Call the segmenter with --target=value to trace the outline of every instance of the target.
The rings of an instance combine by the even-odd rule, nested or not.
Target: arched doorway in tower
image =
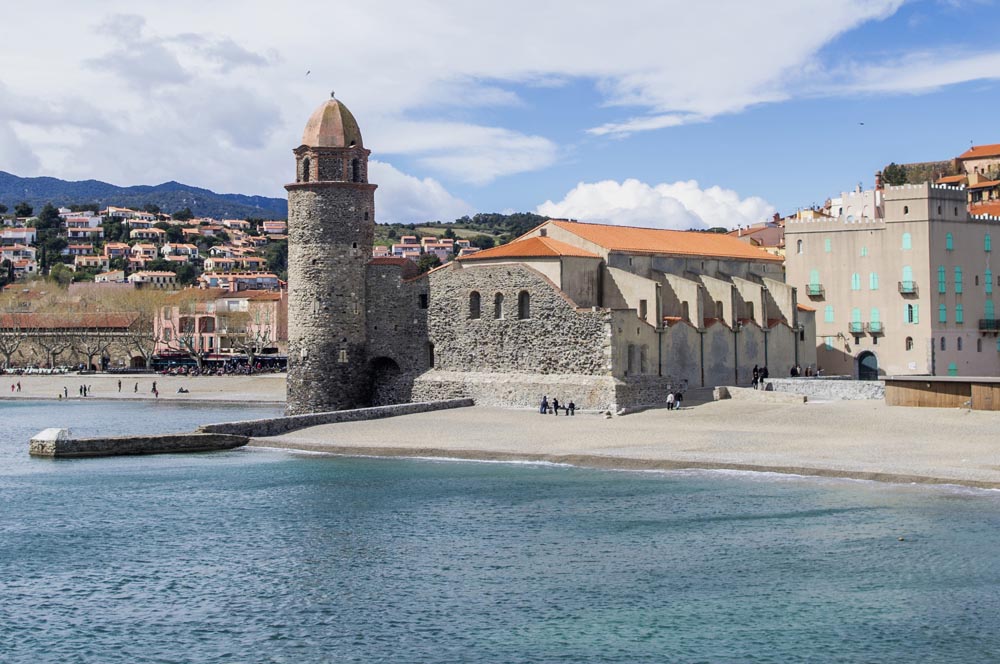
[[[371,403],[374,406],[403,403],[409,400],[409,392],[412,385],[412,379],[407,381],[400,367],[396,361],[388,357],[382,356],[373,359],[370,364],[370,374],[372,378]]]
[[[858,356],[858,380],[875,380],[879,379],[878,360],[874,353],[869,351],[865,351]]]

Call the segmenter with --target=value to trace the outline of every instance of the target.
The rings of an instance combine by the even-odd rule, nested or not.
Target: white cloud
[[[547,201],[537,207],[537,214],[557,218],[570,218],[585,221],[680,230],[719,227],[733,228],[762,221],[771,216],[776,209],[760,197],[741,198],[736,191],[715,186],[703,190],[695,180],[650,185],[635,179],[628,179],[620,183],[610,180],[593,183],[580,183],[559,202]]]
[[[464,201],[453,196],[436,180],[429,178],[422,179],[403,173],[390,164],[372,159],[369,163],[369,179],[379,185],[376,200],[376,220],[381,223],[414,223],[428,221],[450,221],[473,212],[472,207]]]

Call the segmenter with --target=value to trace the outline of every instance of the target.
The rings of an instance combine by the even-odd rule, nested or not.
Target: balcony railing
[[[825,291],[822,285],[818,284],[811,283],[807,285],[807,295],[811,297],[822,297]]]
[[[850,323],[850,332],[853,334],[860,334],[864,332],[865,326],[863,322],[859,322],[855,321]]]
[[[979,330],[989,332],[1000,332],[1000,320],[996,319],[979,319]]]
[[[917,284],[913,281],[899,281],[898,284],[898,289],[899,293],[906,295],[907,294],[917,294]]]
[[[870,334],[874,335],[879,334],[883,334],[883,327],[881,321],[872,321],[867,324],[867,328]]]

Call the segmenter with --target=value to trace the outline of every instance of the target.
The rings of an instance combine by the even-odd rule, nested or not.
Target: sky
[[[125,186],[174,180],[220,192],[282,196],[294,173],[293,153],[309,115],[334,92],[356,117],[371,157],[369,180],[377,184],[376,217],[379,222],[449,221],[468,213],[525,211],[589,221],[679,229],[745,225],[816,204],[874,179],[874,172],[887,164],[952,158],[973,144],[1000,143],[1000,0],[719,0],[709,3],[669,0],[463,2],[459,0],[370,0],[362,3],[298,0],[294,3],[236,0],[149,2],[142,0],[53,1],[5,6],[4,37],[0,42],[0,169],[17,175],[102,180]]]

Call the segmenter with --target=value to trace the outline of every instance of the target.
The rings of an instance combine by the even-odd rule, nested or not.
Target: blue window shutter
[[[915,324],[919,323],[919,305],[915,304],[913,306],[913,323]]]

